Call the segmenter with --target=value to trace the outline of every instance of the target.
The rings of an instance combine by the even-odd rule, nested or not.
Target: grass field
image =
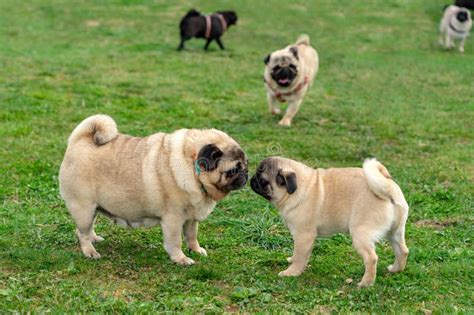
[[[473,192],[474,38],[467,41],[465,54],[441,49],[437,44],[437,26],[445,0],[235,1],[24,1],[1,0],[0,5],[0,151],[0,312],[109,312],[144,313],[153,311],[196,312],[281,312],[474,313]],[[303,161],[314,167],[360,166],[365,157],[375,156],[384,163],[402,188],[411,208],[407,228],[407,244],[411,251],[405,272],[391,276],[386,270],[394,256],[386,241],[378,245],[379,265],[376,286],[358,290],[355,284],[363,274],[363,265],[347,236],[339,235],[317,241],[307,270],[298,278],[278,278],[277,273],[286,268],[286,259],[292,248],[292,240],[274,208],[247,187],[220,202],[208,219],[201,224],[199,240],[210,256],[196,257],[197,265],[187,268],[172,265],[163,248],[160,228],[131,230],[115,227],[104,218],[99,218],[96,230],[107,240],[96,246],[103,258],[94,262],[83,257],[73,231],[75,227],[58,193],[57,175],[70,132],[83,118],[96,113],[110,114],[117,122],[121,132],[139,136],[186,127],[222,129],[239,141],[250,157],[252,174],[259,159],[277,154]],[[268,115],[262,78],[265,55],[294,41],[300,33],[308,33],[320,56],[320,72],[291,128],[277,127],[278,118]],[[228,50],[222,51],[213,43],[209,52],[203,52],[204,40],[190,40],[185,51],[177,53],[179,19],[192,6],[208,13],[220,9],[236,9],[240,19],[222,38]]]

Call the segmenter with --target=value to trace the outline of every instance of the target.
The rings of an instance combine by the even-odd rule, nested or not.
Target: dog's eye
[[[296,66],[292,64],[291,64],[288,66],[294,70],[296,70]]]
[[[242,164],[241,162],[237,162],[239,163],[235,167],[230,170],[226,171],[225,174],[227,178],[231,177],[238,173],[242,168]]]
[[[279,67],[278,65],[274,67],[273,70],[276,71],[280,70],[281,69],[280,66]]]

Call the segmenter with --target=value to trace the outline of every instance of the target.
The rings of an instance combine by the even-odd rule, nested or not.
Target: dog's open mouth
[[[279,79],[278,82],[280,85],[285,85],[289,83],[290,81],[290,80],[286,78],[284,79]]]

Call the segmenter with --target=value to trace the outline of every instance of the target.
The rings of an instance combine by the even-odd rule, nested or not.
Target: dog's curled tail
[[[301,44],[309,46],[310,44],[310,37],[306,34],[301,34],[297,39],[295,44],[297,45],[301,45]]]
[[[380,198],[386,200],[390,201],[395,204],[399,205],[408,210],[408,205],[398,185],[393,181],[391,176],[386,167],[374,158],[365,160],[363,166],[363,171],[365,175],[368,186],[371,191]]]
[[[68,140],[68,144],[71,145],[84,138],[88,138],[94,141],[95,145],[102,145],[110,141],[116,137],[118,133],[117,127],[115,122],[110,116],[104,115],[95,115],[87,118],[80,123],[73,131]]]
[[[193,8],[194,9],[190,9],[187,13],[183,18],[183,19],[196,16],[200,16],[201,14],[200,12]]]

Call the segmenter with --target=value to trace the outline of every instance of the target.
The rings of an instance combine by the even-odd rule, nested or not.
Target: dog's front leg
[[[460,42],[459,47],[459,51],[462,53],[464,53],[464,48],[466,37],[463,37]]]
[[[293,101],[289,101],[288,107],[284,116],[279,122],[279,125],[286,126],[290,126],[293,118],[298,111],[302,101],[302,97],[297,100]]]
[[[295,230],[294,237],[294,247],[293,256],[287,259],[291,264],[287,269],[279,273],[279,276],[297,276],[301,274],[304,270],[308,262],[313,246],[316,236],[316,232],[306,231],[300,232]]]
[[[203,256],[207,256],[207,252],[204,248],[200,247],[199,243],[197,239],[198,227],[198,221],[194,220],[188,220],[184,225],[184,232],[187,245],[190,250],[195,252]]]
[[[180,265],[191,265],[195,263],[192,259],[186,256],[181,249],[182,241],[181,237],[184,223],[183,220],[175,216],[170,215],[162,217],[161,223],[163,234],[164,247],[166,251],[169,255],[171,260],[176,263]]]
[[[277,99],[270,93],[267,92],[267,100],[269,108],[270,113],[274,115],[280,114],[280,110],[278,104],[279,103]]]
[[[450,33],[446,33],[445,43],[445,47],[448,49],[449,49],[453,48],[453,44],[454,46],[451,36],[448,34]]]

